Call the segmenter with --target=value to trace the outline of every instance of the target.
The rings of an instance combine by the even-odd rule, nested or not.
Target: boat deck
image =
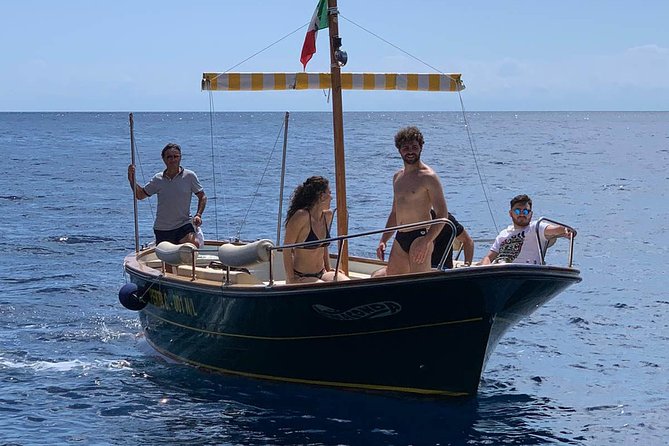
[[[269,262],[265,262],[244,268],[233,268],[229,271],[219,262],[217,256],[210,254],[199,254],[196,259],[194,275],[192,264],[169,265],[159,259],[153,249],[148,249],[135,255],[131,255],[126,258],[126,262],[147,272],[157,272],[164,277],[209,285],[262,286],[270,286],[270,271]],[[373,272],[385,266],[387,263],[374,259],[369,259],[350,257],[348,277],[352,280],[366,280],[371,278]],[[273,255],[272,266],[273,286],[286,285],[283,265],[282,254],[279,250]],[[465,267],[462,261],[454,261],[455,267]],[[336,262],[336,258],[333,254],[330,259],[333,266]],[[292,284],[290,285],[310,285],[314,283]]]

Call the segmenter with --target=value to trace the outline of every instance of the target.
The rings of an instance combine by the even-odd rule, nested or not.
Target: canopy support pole
[[[341,73],[339,65],[335,57],[335,48],[332,41],[338,37],[338,19],[337,0],[328,0],[328,20],[331,67],[331,79],[332,99],[334,142],[335,172],[337,215],[337,230],[339,236],[348,235],[348,214],[346,200],[346,185],[345,164],[342,97],[341,92]],[[339,240],[339,250],[341,254],[340,265],[344,273],[348,275],[348,249],[346,240]]]

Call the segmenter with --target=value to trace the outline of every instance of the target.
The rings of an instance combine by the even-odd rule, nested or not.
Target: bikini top
[[[320,240],[313,230],[311,223],[311,218],[309,218],[310,224],[310,230],[304,242],[310,242]],[[330,242],[326,242],[321,244],[317,245],[302,247],[302,249],[316,249],[330,246]],[[330,238],[330,231],[324,216],[323,218],[326,223],[325,228],[326,226],[326,230],[325,239]]]

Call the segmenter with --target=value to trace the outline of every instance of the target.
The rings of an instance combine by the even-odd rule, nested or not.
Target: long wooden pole
[[[333,39],[338,36],[338,19],[337,0],[328,0],[328,12],[329,42],[331,61],[331,81],[334,139],[335,173],[337,211],[337,228],[339,236],[348,235],[348,214],[346,200],[346,185],[344,139],[343,124],[343,115],[340,68],[336,60]],[[341,254],[339,263],[344,273],[348,274],[348,249],[346,241],[339,241]]]
[[[135,191],[136,187],[136,177],[134,173],[133,175],[131,183],[133,199],[134,219],[135,243],[135,251],[139,253],[139,240],[138,217],[138,203]],[[130,132],[131,148],[131,164],[135,167],[135,150],[134,127],[134,121],[133,114],[130,112],[129,117]]]

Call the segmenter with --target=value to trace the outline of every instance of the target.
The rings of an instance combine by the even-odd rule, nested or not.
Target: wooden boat
[[[209,370],[265,379],[374,391],[456,396],[475,394],[487,361],[505,331],[571,285],[581,280],[579,271],[572,267],[573,238],[566,266],[507,264],[465,267],[457,261],[454,270],[437,268],[427,273],[373,278],[371,274],[385,264],[375,259],[347,256],[346,241],[354,237],[377,236],[383,231],[409,228],[426,222],[348,235],[346,213],[338,211],[338,235],[329,240],[338,243],[338,253],[330,255],[333,263],[347,271],[352,281],[286,284],[283,276],[282,249],[310,244],[276,246],[266,239],[251,243],[210,241],[200,250],[191,245],[162,245],[139,249],[125,257],[124,266],[129,281],[118,294],[124,306],[138,311],[144,335],[150,346],[169,358]],[[331,48],[332,67],[330,73],[204,73],[203,90],[238,90],[332,88],[337,209],[346,210],[341,89],[394,89],[444,91],[460,91],[463,87],[459,74],[369,74],[341,73],[335,54],[340,47]],[[330,41],[337,41],[336,0],[330,0]],[[448,223],[443,218],[428,223]]]

